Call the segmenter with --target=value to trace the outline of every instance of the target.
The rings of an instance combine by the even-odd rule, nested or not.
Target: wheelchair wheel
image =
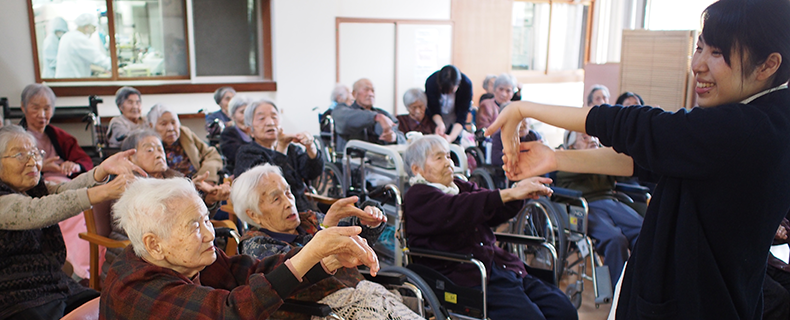
[[[491,190],[496,189],[497,187],[492,176],[488,171],[481,167],[474,169],[468,180],[475,183],[482,188],[485,188]]]
[[[416,273],[408,268],[396,266],[389,267],[381,268],[380,272],[386,272],[402,274],[406,276],[409,282],[415,285],[420,290],[423,297],[428,306],[433,313],[432,319],[450,319],[450,317],[446,310],[442,307],[432,288]]]
[[[481,167],[485,165],[485,156],[483,152],[480,148],[476,147],[469,147],[464,150],[470,163],[469,170],[473,171],[477,168]],[[474,165],[472,164],[474,161]]]
[[[318,194],[324,196],[332,198],[340,198],[344,197],[345,189],[343,182],[342,173],[338,167],[332,163],[325,163],[323,171],[318,177],[311,182]]]
[[[556,263],[551,261],[550,253],[546,250],[542,248],[532,248],[521,245],[516,246],[516,254],[521,260],[526,262],[532,257],[532,261],[531,268],[540,267],[537,265],[551,266],[550,268],[556,275],[558,281],[563,275],[568,252],[568,241],[563,224],[553,203],[547,197],[542,197],[536,200],[530,200],[520,212],[511,228],[510,233],[542,237],[555,248],[557,255],[557,259]]]

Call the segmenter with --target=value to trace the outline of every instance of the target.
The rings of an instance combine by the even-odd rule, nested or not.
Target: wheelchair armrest
[[[402,274],[386,272],[380,272],[374,277],[371,275],[369,270],[364,270],[358,270],[365,278],[366,280],[384,285],[403,285],[407,279],[406,275]]]
[[[291,299],[287,299],[283,303],[278,310],[282,311],[299,313],[308,315],[313,316],[322,317],[326,317],[332,314],[332,309],[328,305],[315,302],[297,300]]]
[[[546,242],[545,238],[532,236],[512,234],[495,232],[495,234],[497,241],[517,244],[522,245],[528,245],[539,246]]]
[[[571,199],[577,199],[582,197],[583,193],[580,191],[553,186],[553,187],[550,188],[553,190],[553,196],[556,196]]]
[[[616,184],[615,182],[615,190],[618,191],[632,193],[638,193],[645,194],[650,192],[649,188],[640,185],[624,183],[617,182]]]
[[[306,193],[307,198],[311,200],[315,201],[319,203],[330,205],[334,204],[338,199],[328,197],[317,194],[311,193]]]
[[[471,254],[460,254],[433,250],[429,249],[409,247],[409,253],[417,255],[427,255],[436,256],[440,258],[444,257],[447,258],[459,260],[470,260],[475,257]]]

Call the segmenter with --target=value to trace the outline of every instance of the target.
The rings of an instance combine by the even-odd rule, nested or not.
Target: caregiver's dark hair
[[[782,57],[782,62],[776,73],[772,83],[772,88],[790,80],[790,18],[790,1],[786,0],[720,0],[707,7],[702,15],[703,30],[702,34],[705,44],[720,49],[725,61],[729,66],[732,52],[737,51],[741,57],[743,75],[751,73],[755,67],[764,62],[771,53],[778,52]]]

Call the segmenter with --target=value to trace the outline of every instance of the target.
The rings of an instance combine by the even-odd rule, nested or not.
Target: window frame
[[[133,86],[144,94],[195,93],[209,93],[223,86],[231,86],[238,91],[276,91],[276,83],[273,79],[272,46],[272,35],[271,0],[258,0],[260,15],[259,25],[261,30],[259,37],[260,42],[261,68],[260,77],[250,76],[196,76],[194,67],[195,61],[192,21],[192,0],[182,0],[185,7],[184,18],[187,54],[187,66],[188,74],[183,76],[133,77],[119,77],[117,68],[113,67],[111,79],[88,79],[84,80],[70,79],[45,79],[47,83],[57,96],[114,95],[118,88],[125,86]],[[36,39],[33,0],[27,0],[28,16],[32,47],[35,78],[37,83],[43,83],[38,46]],[[107,0],[108,32],[112,34],[110,38],[110,47],[115,49],[115,30],[113,0]],[[117,65],[117,50],[110,50],[111,61]]]
[[[512,0],[517,2],[540,3],[547,3],[550,5],[549,24],[549,33],[548,42],[546,48],[546,61],[544,70],[516,70],[512,69],[512,60],[510,64],[511,72],[522,83],[570,82],[583,81],[584,77],[584,65],[589,63],[592,32],[592,22],[594,15],[594,10],[595,0]],[[551,40],[552,24],[554,4],[565,4],[586,5],[590,7],[587,13],[587,19],[586,28],[584,36],[584,46],[582,64],[582,68],[571,70],[549,70],[551,55]]]

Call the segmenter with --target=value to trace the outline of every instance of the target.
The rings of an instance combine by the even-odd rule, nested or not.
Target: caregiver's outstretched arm
[[[631,157],[618,153],[610,148],[605,148],[578,150],[555,150],[538,141],[520,143],[517,163],[514,171],[506,171],[507,176],[510,180],[517,181],[530,177],[540,175],[559,170],[568,172],[602,174],[617,176],[633,176],[633,161]],[[503,158],[503,163],[508,163],[509,158],[506,154]]]
[[[590,108],[583,108],[563,106],[549,105],[525,101],[518,101],[510,103],[500,114],[495,122],[491,124],[486,132],[489,136],[495,133],[499,129],[503,130],[501,136],[503,145],[504,153],[510,161],[506,161],[504,166],[506,171],[512,171],[516,169],[517,153],[518,153],[520,140],[517,134],[518,127],[522,119],[527,118],[532,118],[545,123],[573,131],[586,132],[585,128],[586,118]]]

